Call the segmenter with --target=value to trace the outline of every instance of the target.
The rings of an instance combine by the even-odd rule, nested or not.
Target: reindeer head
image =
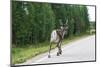
[[[68,21],[67,19],[65,24],[63,24],[60,19],[60,29],[64,30],[62,31],[67,31],[68,29]]]

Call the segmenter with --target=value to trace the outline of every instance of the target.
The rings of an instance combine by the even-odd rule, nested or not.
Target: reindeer
[[[56,43],[56,47],[58,48],[57,56],[61,55],[62,53],[61,47],[62,41],[66,32],[68,31],[68,21],[64,24],[60,23],[61,26],[60,29],[57,29],[53,30],[51,34],[50,45],[48,58],[52,57],[50,55],[51,47],[52,43]]]

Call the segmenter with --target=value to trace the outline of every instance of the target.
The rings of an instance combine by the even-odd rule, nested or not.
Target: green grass
[[[35,46],[25,47],[22,48],[18,47],[12,48],[12,63],[15,64],[25,62],[26,60],[36,56],[47,51],[48,51],[49,45],[46,41],[45,43],[37,44],[39,46]],[[52,49],[56,47],[54,46],[53,44]]]
[[[26,61],[27,60],[40,54],[43,53],[47,52],[49,48],[49,43],[48,42],[44,42],[44,43],[37,44],[37,46],[35,45],[34,47],[34,43],[32,47],[32,45],[28,47],[20,47],[22,48],[18,47],[12,48],[12,63],[15,64],[21,63]],[[66,42],[66,44],[73,41],[77,40],[84,37],[88,36],[90,35],[82,35],[78,36],[73,36],[63,40],[63,44],[65,44]],[[52,49],[54,49],[56,46],[57,45],[52,45]]]

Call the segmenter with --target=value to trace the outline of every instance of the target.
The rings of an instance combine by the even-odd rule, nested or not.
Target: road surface
[[[94,61],[95,59],[95,36],[93,35],[94,36],[90,36],[80,39],[81,40],[77,40],[73,42],[69,43],[66,45],[62,46],[62,51],[63,51],[62,55],[58,56],[56,56],[57,50],[57,48],[51,51],[51,58],[48,58],[48,53],[45,53],[36,57],[31,59],[32,60],[29,60],[22,64],[20,65],[25,65],[29,64],[27,65],[32,64],[39,64],[52,63],[67,62],[83,61]]]

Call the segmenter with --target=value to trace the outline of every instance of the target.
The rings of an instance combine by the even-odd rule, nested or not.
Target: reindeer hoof
[[[48,58],[51,58],[50,54],[49,56],[48,54]]]
[[[62,54],[60,51],[59,54]]]
[[[57,56],[59,56],[59,53],[57,51]]]
[[[59,54],[62,54],[62,51],[60,51]]]

